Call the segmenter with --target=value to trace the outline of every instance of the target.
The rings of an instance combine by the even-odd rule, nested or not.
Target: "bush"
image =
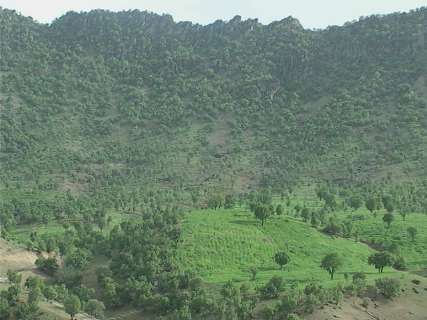
[[[85,310],[88,314],[100,319],[103,319],[104,317],[105,306],[102,302],[95,299],[90,299],[86,304],[85,306]]]
[[[389,299],[395,297],[399,294],[400,288],[400,284],[399,280],[392,278],[383,278],[381,279],[377,279],[375,282],[376,287],[381,294],[385,297]]]
[[[49,275],[54,275],[59,268],[59,266],[55,258],[53,257],[43,258],[45,257],[41,256],[35,261],[35,264],[38,268],[39,269]]]
[[[278,298],[280,294],[283,290],[283,278],[279,276],[273,276],[265,286],[261,288],[261,294],[263,298],[268,299]]]

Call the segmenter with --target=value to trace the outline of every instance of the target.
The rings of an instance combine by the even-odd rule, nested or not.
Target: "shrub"
[[[381,294],[385,297],[389,299],[395,297],[399,294],[400,288],[400,284],[399,280],[392,278],[383,278],[381,279],[377,279],[375,282],[376,287]]]
[[[277,298],[283,290],[283,278],[279,276],[273,276],[265,286],[261,288],[261,294],[263,298],[268,299]]]

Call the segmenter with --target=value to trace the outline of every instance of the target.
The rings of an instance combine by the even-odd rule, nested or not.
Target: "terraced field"
[[[326,236],[301,221],[286,216],[270,218],[263,228],[248,210],[242,208],[238,208],[230,210],[207,210],[193,211],[187,215],[183,224],[183,241],[178,253],[178,258],[182,267],[200,274],[205,281],[214,284],[219,284],[231,280],[239,282],[251,280],[250,268],[255,267],[258,271],[255,282],[260,285],[275,275],[281,275],[289,282],[323,281],[329,285],[344,280],[344,273],[348,273],[362,271],[367,272],[369,277],[378,277],[374,268],[367,265],[367,257],[374,251],[366,245],[350,240]],[[319,267],[321,259],[329,252],[336,252],[343,258],[343,264],[334,281],[330,281],[327,273]],[[281,249],[289,253],[291,261],[282,271],[273,260],[273,255]],[[389,275],[398,273],[388,268],[385,273]]]
[[[362,211],[356,215],[365,218],[361,220],[354,221],[354,226],[358,231],[362,240],[373,242],[385,241],[388,245],[393,244],[404,258],[406,259],[407,265],[410,270],[418,271],[427,266],[427,215],[414,213],[408,215],[404,221],[397,213],[389,229],[385,227],[385,225],[382,219],[382,214],[373,215],[367,212]],[[417,230],[417,234],[413,242],[406,230],[410,227],[415,227]]]

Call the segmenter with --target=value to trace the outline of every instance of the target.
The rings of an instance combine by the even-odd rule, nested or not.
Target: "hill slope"
[[[423,163],[427,161],[426,52],[426,8],[407,13],[368,17],[344,26],[315,31],[305,29],[292,17],[266,25],[253,20],[242,21],[238,16],[227,22],[218,21],[208,26],[174,22],[171,17],[136,11],[114,13],[100,10],[83,13],[71,12],[44,26],[4,8],[0,10],[1,53],[0,70],[1,145],[2,179],[8,189],[30,188],[33,192],[70,191],[74,194],[86,192],[116,195],[122,188],[134,190],[143,187],[185,189],[191,191],[217,189],[240,192],[254,185],[286,186],[304,179],[333,181],[353,185],[381,180],[391,174],[393,182],[427,175]]]
[[[250,268],[254,267],[258,270],[257,281],[264,283],[274,275],[282,275],[287,281],[305,283],[311,281],[322,281],[329,280],[328,274],[320,268],[320,261],[326,253],[337,252],[344,260],[344,264],[335,280],[343,281],[343,274],[368,270],[367,257],[373,252],[368,246],[349,240],[330,237],[322,234],[307,224],[292,218],[276,217],[262,227],[250,212],[243,209],[215,210],[192,212],[186,216],[183,226],[183,239],[178,251],[179,260],[184,270],[193,270],[202,276],[207,281],[213,283],[224,283],[229,280],[240,281],[249,281],[251,277]],[[273,259],[274,254],[280,251],[284,251],[290,254],[290,262],[284,270],[280,269]],[[372,267],[371,276],[376,276],[377,272]]]

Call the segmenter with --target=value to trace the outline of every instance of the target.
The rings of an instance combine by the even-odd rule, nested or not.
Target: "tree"
[[[42,294],[41,290],[39,286],[36,286],[31,288],[28,294],[28,303],[31,304],[37,304],[39,301],[42,295]]]
[[[285,252],[281,251],[282,252],[277,252],[274,256],[274,261],[279,265],[282,270],[284,268],[282,267],[289,263],[290,258],[289,257]]]
[[[52,257],[45,258],[42,256],[40,256],[35,262],[35,264],[38,268],[44,272],[49,275],[54,275],[54,273],[58,270],[59,266],[56,260],[56,258]]]
[[[284,210],[283,211],[283,206],[280,204],[278,204],[275,211],[276,211],[276,215],[280,215],[278,216],[282,215]]]
[[[412,226],[407,228],[407,232],[409,236],[410,237],[412,242],[415,242],[415,240],[417,233],[417,229],[414,227]]]
[[[260,204],[256,204],[254,210],[255,217],[261,221],[261,225],[263,226],[265,222],[271,214],[270,209],[271,208],[267,205],[263,204],[258,203]]]
[[[224,198],[223,194],[217,193],[209,196],[207,204],[209,208],[213,209],[217,210],[215,209],[221,208],[224,204]]]
[[[8,270],[7,273],[7,277],[10,283],[14,284],[18,286],[20,286],[22,279],[22,275],[17,272],[18,271]]]
[[[281,291],[282,293],[283,289],[283,278],[279,276],[273,276],[265,286],[260,289],[261,293],[262,296],[267,299],[271,299],[279,297]]]
[[[371,197],[367,199],[365,203],[366,208],[372,213],[376,210],[378,206],[377,199],[375,197]]]
[[[49,301],[55,300],[57,296],[57,293],[55,289],[51,286],[47,285],[43,290],[43,294],[45,298]]]
[[[311,216],[310,211],[308,208],[305,207],[302,209],[301,216],[305,222],[309,222],[307,221],[309,220]]]
[[[384,252],[379,252],[375,253],[368,257],[368,264],[370,265],[374,265],[375,268],[379,270],[377,271],[382,274],[384,267],[393,265],[394,260],[391,254],[387,252],[383,251]]]
[[[391,213],[386,213],[385,215],[384,213],[383,220],[386,225],[388,229],[389,227],[390,229],[390,226],[394,219],[394,215]]]
[[[394,210],[394,203],[392,197],[388,195],[382,197],[382,201],[383,203],[384,209],[386,209],[388,213],[392,213]]]
[[[93,316],[99,319],[103,319],[104,317],[105,306],[102,302],[95,299],[89,299],[85,306],[85,310],[88,314]]]
[[[229,194],[227,195],[226,195],[224,203],[224,207],[225,209],[229,209],[233,208],[235,203],[235,199],[234,199],[233,195]]]
[[[383,205],[387,212],[390,213],[394,211],[394,203],[392,197],[390,195],[386,195],[382,197],[382,199]]]
[[[326,193],[325,195],[324,193],[323,200],[324,198],[326,208],[333,210],[337,207],[337,203],[335,197],[335,195],[330,193]]]
[[[73,320],[76,314],[80,312],[81,308],[81,303],[79,298],[75,295],[69,295],[65,300],[64,302],[64,306],[65,312],[69,314],[71,318],[71,320]]]
[[[329,254],[328,254],[322,259],[321,264],[321,268],[325,269],[329,274],[332,281],[336,271],[342,264],[342,262],[340,258],[337,253],[331,253]]]
[[[359,209],[363,204],[363,199],[358,195],[353,195],[348,199],[348,203],[351,208],[355,210]]]

